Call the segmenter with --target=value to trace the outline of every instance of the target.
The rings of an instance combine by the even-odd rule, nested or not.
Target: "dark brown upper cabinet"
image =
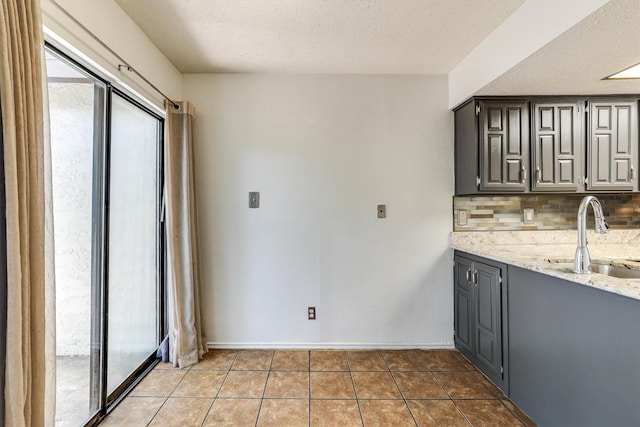
[[[479,101],[479,107],[481,128],[480,139],[480,148],[481,152],[480,165],[481,174],[480,179],[480,190],[487,192],[524,192],[528,190],[529,140],[529,114],[527,102],[513,101]]]
[[[639,132],[639,120],[638,104],[640,97],[616,96],[580,98],[568,96],[548,97],[539,96],[526,98],[472,98],[454,110],[455,120],[455,195],[543,192],[638,192]]]
[[[638,165],[638,99],[630,98],[610,98],[589,100],[588,109],[589,122],[588,143],[587,190],[592,191],[638,191],[637,169]]]
[[[472,194],[480,192],[491,193],[502,193],[506,192],[519,193],[529,191],[529,110],[527,101],[515,99],[493,100],[479,100],[473,99],[455,110],[455,144],[456,194]]]
[[[532,102],[532,177],[531,190],[537,192],[578,192],[584,190],[584,153],[585,141],[583,132],[584,124],[584,100],[551,99]]]

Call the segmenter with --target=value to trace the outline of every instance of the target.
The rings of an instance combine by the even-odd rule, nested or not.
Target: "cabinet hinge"
[[[588,177],[585,177],[584,180],[584,184],[587,185],[588,183]]]
[[[504,374],[504,369],[502,365],[500,368],[501,375],[502,374]]]
[[[588,113],[589,112],[589,108],[587,105],[584,110],[585,113]]]
[[[479,116],[481,109],[482,108],[478,105],[477,104],[475,111],[477,116],[478,114]]]
[[[481,181],[481,180],[480,176],[477,176],[476,179],[476,183],[477,187],[480,187]]]
[[[499,281],[499,284],[502,284],[503,280],[501,276],[498,277]]]

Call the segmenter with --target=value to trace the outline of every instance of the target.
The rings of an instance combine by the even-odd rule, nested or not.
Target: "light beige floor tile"
[[[354,400],[310,400],[311,427],[359,427],[363,426],[357,402]]]
[[[276,350],[273,359],[271,367],[271,371],[309,371],[309,351],[302,351]]]
[[[397,350],[391,351],[387,350],[381,352],[381,353],[390,371],[426,371],[428,367],[418,351],[412,350]]]
[[[354,399],[356,398],[350,372],[311,372],[311,398],[316,399]]]
[[[218,398],[215,401],[203,425],[205,427],[213,426],[220,427],[253,427],[255,426],[261,402],[261,399],[222,399]]]
[[[139,427],[147,426],[167,399],[163,397],[126,397],[114,410],[99,426],[113,427],[117,426],[128,427]]]
[[[431,372],[393,372],[393,376],[402,394],[405,399],[446,399],[449,397],[442,387],[438,383]]]
[[[209,350],[198,363],[191,368],[195,370],[229,370],[235,359],[238,352],[234,350]]]
[[[391,426],[396,427],[415,427],[415,423],[406,405],[403,400],[358,400],[365,427],[387,427]]]
[[[380,352],[380,351],[375,350],[373,351],[346,351],[349,367],[351,371],[384,371],[388,370],[387,366]]]
[[[218,397],[237,398],[262,398],[267,380],[268,371],[230,371],[227,376],[220,390]]]
[[[421,353],[423,359],[426,363],[429,370],[434,371],[463,371],[474,370],[473,366],[466,362],[463,358],[459,357],[459,352],[452,350],[423,350]]]
[[[408,400],[407,403],[419,427],[439,427],[443,426],[452,427],[468,427],[469,425],[462,414],[451,400]]]
[[[175,397],[215,397],[217,394],[224,380],[227,373],[223,371],[213,371],[191,370],[185,376],[171,395]]]
[[[178,384],[184,377],[188,371],[186,370],[170,370],[152,370],[134,389],[130,394],[130,396],[155,396],[159,397],[163,396],[167,397],[171,394]]]
[[[352,377],[354,381],[356,392],[357,399],[401,399],[401,395],[390,373],[388,372],[352,372]]]
[[[271,371],[268,378],[264,398],[308,398],[309,394],[309,372],[283,372]]]
[[[308,399],[264,399],[259,412],[257,426],[260,427],[298,427],[296,426],[305,427],[309,425],[309,403]]]
[[[310,355],[311,363],[311,371],[348,371],[348,367],[347,363],[346,354],[344,351],[337,351],[329,350],[327,351],[322,350],[318,351],[311,351]]]
[[[502,393],[480,373],[475,371],[470,371],[466,372],[433,372],[435,377],[451,398],[458,399],[489,399],[501,397]]]
[[[237,355],[231,369],[234,370],[269,370],[270,368],[274,352],[273,350],[240,350]]]
[[[191,397],[183,398],[176,398],[170,397],[165,403],[157,414],[153,419],[150,426],[155,427],[165,426],[170,427],[178,426],[183,427],[197,427],[201,426],[213,402],[213,398],[195,398]]]

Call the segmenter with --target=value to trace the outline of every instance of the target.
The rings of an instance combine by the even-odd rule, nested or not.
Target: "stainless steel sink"
[[[596,273],[618,278],[621,278],[629,280],[640,280],[640,270],[627,268],[610,264],[592,263],[591,266],[593,273]]]

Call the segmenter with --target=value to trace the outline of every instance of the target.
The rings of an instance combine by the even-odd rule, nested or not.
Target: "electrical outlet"
[[[386,218],[386,205],[377,205],[377,217],[380,218]]]
[[[523,223],[526,224],[532,224],[534,221],[534,209],[532,208],[527,208],[523,209]]]
[[[466,226],[468,223],[468,212],[469,211],[461,209],[457,211],[457,225],[460,226]]]
[[[308,320],[316,320],[316,308],[314,307],[308,307]]]

